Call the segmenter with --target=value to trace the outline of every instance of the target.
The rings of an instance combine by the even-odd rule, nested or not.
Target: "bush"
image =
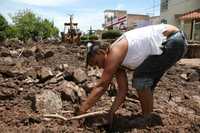
[[[102,39],[115,39],[121,36],[123,34],[118,30],[109,30],[102,33]]]
[[[98,40],[98,37],[95,35],[83,35],[85,36],[81,36],[81,38],[79,38],[83,41],[88,40]]]
[[[8,27],[8,23],[4,17],[0,14],[0,42],[4,41],[6,38],[6,31]]]
[[[88,40],[88,36],[87,35],[81,36],[80,40],[81,39],[83,41]]]
[[[95,35],[90,35],[89,38],[89,40],[98,40],[98,37]]]

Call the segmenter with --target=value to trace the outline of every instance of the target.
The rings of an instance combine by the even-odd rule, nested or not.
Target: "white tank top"
[[[127,54],[124,59],[122,65],[131,69],[135,69],[137,67],[150,55],[158,55],[162,54],[162,50],[160,49],[161,45],[166,39],[166,38],[163,34],[164,31],[166,31],[167,24],[160,24],[158,25],[153,25],[145,27],[132,30],[131,30],[127,32],[122,35],[123,36],[128,40],[128,49]]]

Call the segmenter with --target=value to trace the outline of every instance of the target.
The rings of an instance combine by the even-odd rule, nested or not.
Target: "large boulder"
[[[59,113],[61,111],[62,107],[62,102],[61,97],[52,91],[50,90],[44,90],[41,94],[37,94],[35,97],[35,106],[37,111],[41,113]]]

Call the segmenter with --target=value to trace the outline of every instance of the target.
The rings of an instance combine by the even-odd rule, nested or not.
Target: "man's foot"
[[[162,125],[162,121],[160,116],[158,114],[154,113],[151,113],[147,115],[140,116],[132,120],[131,121],[130,123],[134,126],[139,128],[149,126]]]

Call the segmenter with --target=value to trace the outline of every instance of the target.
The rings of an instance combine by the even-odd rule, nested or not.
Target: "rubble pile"
[[[9,131],[16,130],[23,131],[31,130],[48,131],[77,132],[91,133],[92,132],[107,132],[107,128],[102,125],[97,116],[86,119],[84,119],[84,124],[80,127],[77,120],[66,122],[62,120],[53,118],[44,118],[43,115],[48,114],[59,114],[67,118],[72,117],[76,108],[84,101],[89,94],[96,81],[101,76],[102,70],[95,68],[85,68],[85,56],[86,47],[83,45],[77,46],[77,45],[57,43],[33,43],[25,44],[15,39],[6,41],[5,44],[0,46],[0,128]],[[189,65],[186,63],[178,63],[173,67],[164,75],[154,92],[155,100],[154,108],[155,117],[153,117],[149,125],[144,125],[139,119],[141,112],[140,104],[137,99],[136,92],[131,86],[132,72],[127,71],[129,80],[129,91],[125,102],[116,113],[115,119],[113,125],[113,130],[117,132],[184,132],[195,132],[200,131],[200,66]],[[117,92],[117,86],[114,79],[107,91],[90,111],[106,110],[110,109],[115,96]]]

